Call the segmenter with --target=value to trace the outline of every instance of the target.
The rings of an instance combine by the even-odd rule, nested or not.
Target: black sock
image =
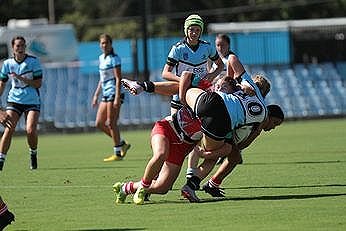
[[[144,91],[148,92],[149,93],[153,93],[155,90],[155,86],[153,82],[149,81],[145,81],[141,82],[138,82],[139,85],[143,87]]]
[[[186,183],[191,189],[195,190],[199,190],[200,186],[201,179],[199,177],[195,176],[192,176],[187,178],[187,183]]]

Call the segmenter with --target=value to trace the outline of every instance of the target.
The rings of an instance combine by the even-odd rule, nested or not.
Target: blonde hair
[[[104,33],[99,36],[99,40],[104,39],[105,39],[111,43],[112,45],[112,37],[108,34]]]
[[[262,74],[255,74],[252,78],[254,82],[258,87],[260,90],[263,97],[265,97],[269,92],[271,88],[271,84],[267,77],[266,77]]]

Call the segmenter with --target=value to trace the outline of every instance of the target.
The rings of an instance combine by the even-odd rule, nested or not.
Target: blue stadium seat
[[[307,67],[309,75],[313,80],[318,80],[323,78],[322,73],[322,71],[321,67],[317,64],[308,64]]]
[[[346,62],[344,61],[342,62],[336,62],[336,67],[337,71],[343,80],[346,80]]]

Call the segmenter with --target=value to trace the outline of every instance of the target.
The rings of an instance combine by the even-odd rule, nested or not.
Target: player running
[[[42,84],[42,69],[39,61],[36,57],[26,54],[26,42],[24,37],[20,36],[16,36],[11,41],[14,57],[5,60],[2,67],[0,75],[0,96],[3,94],[7,81],[11,80],[12,85],[7,98],[7,102],[6,111],[14,125],[11,127],[5,127],[0,143],[0,171],[2,169],[11,144],[12,137],[15,131],[16,126],[22,114],[25,114],[27,140],[29,148],[30,162],[30,169],[37,169],[38,165],[37,157],[38,137],[37,127],[39,119],[41,102],[39,90]]]

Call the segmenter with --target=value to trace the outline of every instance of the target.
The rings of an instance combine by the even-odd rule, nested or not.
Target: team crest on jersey
[[[183,58],[184,60],[188,60],[188,53],[183,53]]]
[[[248,108],[248,112],[249,110],[250,115],[255,116],[260,115],[262,113],[263,109],[262,105],[256,102],[250,102],[247,106]]]

